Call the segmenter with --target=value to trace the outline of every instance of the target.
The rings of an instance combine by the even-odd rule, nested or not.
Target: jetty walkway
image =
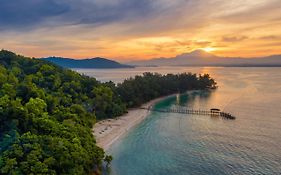
[[[157,109],[152,107],[144,108],[140,108],[143,109],[151,111],[166,113],[175,113],[184,114],[201,115],[216,116],[222,117],[226,119],[234,120],[237,118],[229,113],[225,112],[224,112],[219,109],[215,109],[205,110],[200,110],[190,109],[186,107],[182,106],[178,106],[167,109]]]

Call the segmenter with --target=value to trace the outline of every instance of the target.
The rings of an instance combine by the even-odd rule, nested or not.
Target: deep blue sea
[[[182,105],[196,109],[202,109],[219,108],[236,116],[237,120],[225,120],[221,118],[206,116],[152,112],[145,120],[112,146],[108,153],[112,154],[114,157],[109,174],[116,175],[226,175],[276,175],[281,174],[281,68],[208,68],[161,67],[157,68],[144,68],[108,70],[76,70],[78,71],[97,78],[102,81],[106,81],[111,80],[118,83],[128,77],[147,72],[172,73],[188,72],[201,73],[208,73],[218,81],[219,89],[212,91],[196,91],[176,97],[171,97],[156,104],[155,108],[170,108],[176,105]]]

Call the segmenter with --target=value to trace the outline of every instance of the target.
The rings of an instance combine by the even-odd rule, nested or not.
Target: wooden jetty
[[[140,109],[145,109],[151,111],[167,113],[175,113],[184,114],[201,115],[206,115],[214,117],[218,116],[222,117],[226,119],[235,120],[233,119],[237,118],[229,113],[224,112],[219,109],[214,108],[209,110],[201,110],[189,109],[186,107],[181,106],[177,106],[167,109],[158,109],[150,107],[148,108],[142,108]]]

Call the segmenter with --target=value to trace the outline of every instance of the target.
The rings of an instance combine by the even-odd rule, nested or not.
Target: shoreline
[[[147,108],[154,105],[159,102],[169,97],[176,95],[177,94],[172,94],[166,96],[160,97],[150,101],[142,105],[138,108],[133,108],[128,110],[128,113],[114,119],[108,119],[100,121],[95,124],[92,129],[92,133],[94,134],[96,140],[96,144],[100,147],[107,151],[111,146],[114,143],[126,134],[133,128],[139,124],[143,121],[149,116],[150,113],[151,112],[145,109],[140,109],[141,107],[146,108]]]

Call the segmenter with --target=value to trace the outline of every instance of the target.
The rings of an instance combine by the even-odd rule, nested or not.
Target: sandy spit
[[[125,135],[129,131],[137,125],[141,123],[149,114],[150,113],[148,110],[144,109],[136,108],[132,108],[134,109],[129,109],[128,113],[119,117],[115,119],[109,119],[100,121],[94,125],[92,131],[96,139],[97,145],[105,150],[105,151],[108,150],[113,143]],[[171,96],[174,96],[175,94],[167,96],[166,96],[155,99],[143,105],[140,107],[147,108],[154,105],[158,102],[162,100]]]

